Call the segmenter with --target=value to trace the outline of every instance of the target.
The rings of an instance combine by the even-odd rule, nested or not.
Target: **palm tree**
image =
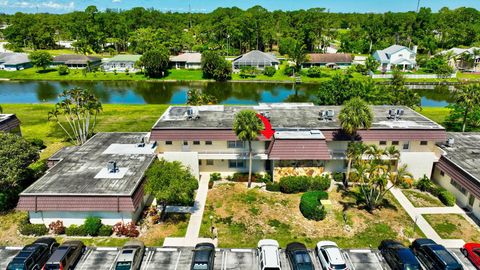
[[[348,182],[350,178],[350,176],[352,165],[357,163],[359,159],[361,159],[362,156],[365,150],[365,146],[363,143],[359,142],[350,142],[347,147],[346,156],[348,160],[347,171],[345,178],[345,188],[349,187],[348,186]]]
[[[262,123],[258,117],[257,118],[257,113],[253,110],[246,109],[241,111],[235,115],[233,125],[233,129],[236,135],[239,140],[248,142],[249,166],[248,185],[249,189],[251,187],[252,165],[252,141],[257,139],[260,132],[264,128]]]
[[[467,121],[468,116],[473,107],[480,103],[480,84],[470,84],[468,85],[464,85],[456,89],[455,94],[454,92],[455,101],[458,105],[464,109],[463,117],[462,122],[462,132],[465,132]]]
[[[351,99],[345,103],[339,115],[339,118],[342,129],[353,138],[359,128],[367,129],[371,127],[373,120],[373,114],[371,109],[367,103],[362,99],[357,97]]]

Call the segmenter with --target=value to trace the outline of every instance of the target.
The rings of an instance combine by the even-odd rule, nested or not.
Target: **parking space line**
[[[84,256],[83,260],[82,261],[82,265],[80,269],[81,270],[83,270],[85,266],[85,264],[88,258],[89,258],[93,251],[92,249],[88,249]]]
[[[112,247],[99,247],[97,248],[96,249],[96,250],[101,251],[115,251],[119,249]]]
[[[381,270],[384,270],[381,259],[380,258],[378,254],[376,253],[374,253],[378,261],[379,267],[380,265]]]
[[[156,248],[157,251],[173,252],[175,252],[179,250],[176,248]]]
[[[114,266],[115,266],[115,262],[116,262],[121,252],[122,251],[118,251],[117,254],[114,259],[112,264],[109,269],[112,270],[113,270]]]
[[[224,256],[223,257],[225,258],[224,263],[224,267],[222,269],[226,270],[227,268],[227,259],[228,259],[227,255],[227,251],[225,249],[224,251]]]
[[[232,252],[245,253],[249,253],[253,251],[250,249],[231,249]]]
[[[351,249],[353,250],[349,250],[349,252],[356,253],[369,253],[373,252],[371,250],[359,249]]]
[[[347,252],[344,254],[347,259],[349,262],[352,269],[353,270],[355,270],[355,267],[352,260],[351,259],[348,253]]]
[[[464,264],[460,258],[454,253],[456,252],[449,252],[452,254],[456,257],[457,261],[461,264],[464,269],[468,269],[470,268],[465,265]]]
[[[178,263],[179,265],[180,258],[182,251],[183,250],[180,250],[178,255],[177,258],[175,266],[175,270],[178,268]]]
[[[17,247],[9,246],[4,248],[6,249],[4,250],[20,250],[23,248],[21,247]]]
[[[145,270],[147,270],[151,261],[152,258],[155,251],[153,250],[149,250],[147,256],[146,262],[143,266],[142,268]]]

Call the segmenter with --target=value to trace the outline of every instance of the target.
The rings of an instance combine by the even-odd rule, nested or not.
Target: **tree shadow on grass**
[[[56,72],[57,70],[53,68],[49,68],[45,69],[40,69],[35,72],[39,74],[44,74],[52,72]]]

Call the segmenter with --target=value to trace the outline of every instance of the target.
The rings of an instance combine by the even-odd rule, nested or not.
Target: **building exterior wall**
[[[129,71],[130,72],[135,72],[139,70],[135,67],[135,62],[129,61],[113,61],[103,64],[103,66],[104,70],[108,72],[112,72],[116,70],[116,71],[121,72],[125,72],[127,68]]]
[[[187,152],[210,153],[223,153],[227,154],[234,153],[243,153],[248,152],[248,143],[245,142],[243,148],[228,148],[228,141],[209,141],[212,145],[208,145],[205,140],[202,141],[198,140],[199,144],[194,144],[194,141],[185,141],[189,144],[184,146],[184,141],[171,141],[170,145],[163,141],[159,141],[157,147],[157,152],[161,153],[164,152]],[[265,142],[261,141],[252,141],[252,149],[254,153],[265,153],[266,149]]]
[[[128,212],[85,212],[63,211],[29,211],[29,216],[31,224],[44,224],[47,226],[52,222],[54,222],[58,220],[62,220],[65,227],[72,225],[82,225],[86,218],[94,216],[102,219],[102,223],[106,225],[114,225],[119,222],[127,223],[138,218],[138,213]]]
[[[243,159],[244,167],[240,168],[229,168],[229,160],[208,160],[204,159],[199,161],[200,165],[199,164],[200,172],[204,172],[211,173],[216,172],[220,173],[224,176],[230,175],[236,172],[248,172],[249,160],[247,159]],[[265,166],[265,162],[269,162],[264,160],[252,159],[252,173],[266,173]]]

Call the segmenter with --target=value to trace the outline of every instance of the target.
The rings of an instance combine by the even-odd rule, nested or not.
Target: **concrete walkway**
[[[466,214],[459,206],[453,207],[424,207],[418,208],[414,207],[412,203],[408,199],[402,192],[400,189],[394,187],[389,190],[397,200],[403,207],[407,213],[415,222],[416,219],[416,225],[424,234],[428,238],[433,240],[439,244],[443,245],[448,248],[460,248],[466,243],[461,239],[442,239],[438,234],[426,220],[422,215],[425,214]]]
[[[199,187],[196,194],[194,205],[190,210],[191,214],[185,237],[181,238],[166,238],[163,246],[191,247],[194,247],[197,243],[204,242],[209,242],[213,243],[217,246],[217,239],[213,240],[209,238],[199,238],[199,235],[203,216],[208,192],[209,174],[200,174]]]

